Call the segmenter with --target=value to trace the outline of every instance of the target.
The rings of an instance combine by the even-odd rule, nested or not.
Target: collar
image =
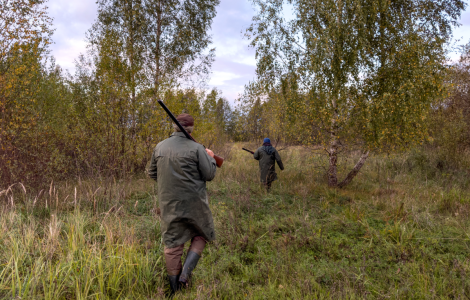
[[[172,136],[185,137],[186,138],[185,134],[182,132],[174,132],[170,135]]]

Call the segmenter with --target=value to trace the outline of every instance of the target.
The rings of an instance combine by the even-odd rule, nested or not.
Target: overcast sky
[[[222,0],[217,10],[217,16],[214,20],[212,27],[213,45],[216,49],[216,60],[213,66],[211,79],[208,87],[216,87],[222,91],[224,96],[232,103],[243,90],[245,84],[254,79],[255,75],[255,63],[254,50],[248,47],[248,41],[243,38],[243,32],[250,25],[254,10],[248,0]],[[57,64],[74,74],[74,60],[86,50],[85,34],[96,18],[97,12],[96,0],[48,0],[50,16],[54,18],[54,24],[55,32],[53,38],[55,43],[52,47],[52,54],[56,59]],[[470,7],[467,11],[462,14],[462,26],[454,31],[454,36],[458,38],[462,37],[462,43],[470,42]]]

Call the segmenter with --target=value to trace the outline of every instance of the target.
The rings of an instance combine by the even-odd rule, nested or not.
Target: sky
[[[212,68],[212,75],[208,84],[209,88],[216,88],[222,91],[224,96],[232,103],[243,92],[245,84],[255,79],[255,71],[256,67],[255,52],[253,48],[248,47],[249,41],[243,38],[243,33],[250,24],[255,11],[248,0],[222,0],[217,10],[217,15],[212,24],[212,33],[213,42],[212,47],[216,47],[216,59]],[[81,53],[86,52],[86,33],[97,17],[97,9],[96,0],[49,0],[48,5],[49,14],[54,19],[53,24],[55,31],[53,36],[52,55],[56,58],[56,63],[73,74],[75,70],[75,61]],[[470,42],[470,6],[464,11],[460,22],[462,26],[454,30],[455,39],[461,39],[460,44]]]

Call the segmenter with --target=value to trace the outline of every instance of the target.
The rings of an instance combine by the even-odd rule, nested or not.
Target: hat
[[[183,126],[185,127],[194,126],[194,119],[191,115],[185,113],[178,115],[176,118],[179,123]]]
[[[263,144],[264,143],[271,143],[269,138],[264,138]]]

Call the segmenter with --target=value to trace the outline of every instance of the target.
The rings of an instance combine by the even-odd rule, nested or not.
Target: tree
[[[204,52],[211,43],[211,37],[208,33],[216,13],[215,9],[221,0],[154,0],[147,2],[146,8],[147,18],[149,23],[147,39],[148,50],[147,65],[153,77],[154,89],[154,94],[158,97],[162,87],[170,87],[184,79],[189,80],[195,75],[201,76],[208,75],[214,58],[215,49],[211,49],[208,54]]]
[[[438,159],[437,167],[441,170],[444,168],[455,170],[467,167],[470,167],[467,153],[470,149],[470,42],[466,45],[461,47],[461,55],[458,61],[449,65],[449,69],[446,78],[446,83],[449,88],[449,92],[448,96],[444,98],[433,106],[433,110],[431,116],[431,124],[430,129],[433,140],[432,144],[437,151]]]
[[[39,153],[35,150],[40,150],[40,146],[37,142],[35,130],[39,121],[37,96],[40,92],[44,58],[48,51],[48,46],[51,42],[50,37],[52,33],[51,21],[46,12],[45,1],[25,0],[0,0],[0,148],[0,183],[7,184],[17,180],[19,174],[25,172],[29,175],[39,177],[32,172],[27,172],[30,167],[36,163],[33,158]]]
[[[144,2],[140,0],[99,0],[98,5],[98,19],[88,32],[89,52],[93,65],[90,71],[92,79],[85,82],[94,82],[92,93],[88,99],[93,99],[94,113],[99,114],[104,122],[93,124],[96,133],[107,137],[106,147],[108,152],[113,154],[108,157],[110,166],[116,164],[115,168],[122,168],[124,163],[128,169],[140,169],[146,166],[137,162],[139,137],[142,123],[140,121],[141,106],[143,99],[141,91],[148,89],[149,83],[145,68],[145,55],[147,47],[145,41],[148,25],[145,14]],[[88,68],[86,59],[80,61],[85,64],[78,68]]]
[[[244,122],[247,133],[247,138],[253,140],[259,140],[265,137],[270,137],[276,144],[282,141],[294,144],[301,144],[305,141],[312,140],[312,137],[316,136],[316,131],[315,127],[305,127],[308,124],[306,116],[308,111],[303,95],[297,89],[297,77],[290,74],[280,79],[279,84],[270,90],[266,96],[263,82],[257,81],[249,83],[245,88],[245,92],[240,99],[243,112],[246,120]]]
[[[225,144],[229,139],[228,129],[231,123],[232,111],[228,101],[222,97],[222,92],[216,89],[212,89],[201,102],[201,110],[200,115],[196,120],[197,124],[196,125],[197,128],[196,133],[199,141],[209,148],[219,148]]]
[[[329,156],[328,181],[331,187],[344,187],[353,179],[365,162],[371,151],[396,147],[406,147],[414,143],[422,142],[427,137],[426,118],[432,102],[443,94],[445,44],[449,40],[452,28],[465,6],[462,0],[417,1],[363,0],[325,0],[319,1],[297,0],[252,0],[259,13],[253,19],[253,23],[247,31],[247,37],[251,39],[251,45],[256,48],[258,79],[265,93],[272,98],[276,95],[285,95],[280,99],[292,110],[302,112],[309,117],[302,121],[304,128],[319,128],[318,134],[310,136],[308,143],[322,143]],[[363,154],[354,168],[342,182],[338,183],[337,168],[338,151],[351,144],[360,145]],[[286,21],[283,14],[285,4],[291,5],[295,13],[292,21]]]
[[[192,0],[178,1],[156,0],[147,1],[137,0],[98,0],[98,19],[88,33],[89,48],[88,57],[81,58],[78,63],[75,90],[80,93],[85,92],[85,97],[76,98],[85,103],[77,106],[90,108],[88,125],[99,135],[106,139],[104,156],[108,157],[108,163],[115,169],[144,169],[147,159],[138,159],[140,153],[150,153],[150,145],[166,137],[169,120],[156,103],[157,99],[162,98],[170,108],[176,106],[181,109],[194,107],[193,100],[198,101],[199,97],[192,88],[193,84],[189,82],[189,88],[181,89],[182,84],[188,81],[205,80],[214,57],[214,50],[206,51],[211,42],[208,32],[215,14],[215,7],[219,4],[219,0]],[[181,94],[186,94],[188,102],[180,107]]]
[[[0,0],[0,187],[19,181],[39,189],[53,180],[65,179],[74,176],[122,176],[144,170],[156,142],[168,137],[173,131],[172,122],[155,102],[160,97],[175,114],[186,112],[194,116],[198,125],[196,138],[217,145],[226,140],[226,128],[232,112],[227,102],[218,94],[207,101],[205,92],[196,85],[206,80],[215,52],[207,48],[212,41],[208,32],[219,0],[145,0],[98,0],[98,20],[88,32],[89,51],[78,58],[75,77],[65,74],[48,55],[48,46],[51,42],[51,20],[46,13],[45,0]]]

